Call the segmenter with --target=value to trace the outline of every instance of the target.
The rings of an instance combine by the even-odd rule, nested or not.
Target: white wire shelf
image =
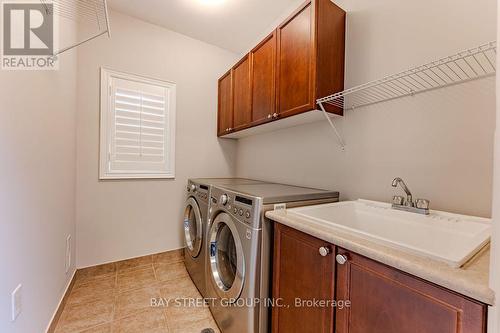
[[[387,101],[445,87],[479,79],[496,74],[496,40],[480,46],[463,51],[451,56],[447,57],[377,80],[345,90],[341,92],[316,100],[318,104],[329,104],[345,110],[353,109]]]
[[[317,102],[338,138],[343,151],[345,148],[345,143],[326,111],[326,105],[332,105],[345,111],[380,103],[429,91],[476,80],[487,77],[494,76],[496,72],[496,40],[458,53],[390,76],[351,88],[317,100]]]
[[[57,15],[60,19],[70,20],[81,26],[86,26],[88,31],[90,31],[89,36],[85,36],[70,45],[62,46],[58,50],[54,50],[54,56],[62,53],[89,41],[106,34],[110,37],[110,28],[107,1],[105,0],[40,0],[44,7],[47,14],[50,15]]]

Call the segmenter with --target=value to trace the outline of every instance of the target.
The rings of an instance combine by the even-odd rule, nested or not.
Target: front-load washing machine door
[[[243,250],[240,238],[236,228],[235,222],[227,213],[220,213],[215,219],[212,225],[209,233],[210,255],[210,275],[216,291],[219,297],[235,301],[240,295],[243,288],[245,272],[244,271],[245,266]]]
[[[186,207],[184,213],[184,233],[185,237],[186,247],[191,257],[196,258],[200,254],[202,246],[203,238],[202,240],[203,232],[203,222],[201,216],[200,209],[198,204],[194,198],[190,197],[186,203]]]

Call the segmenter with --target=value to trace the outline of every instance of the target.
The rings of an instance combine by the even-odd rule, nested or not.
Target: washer
[[[206,296],[206,248],[204,239],[206,234],[207,224],[208,205],[210,186],[207,184],[199,183],[189,179],[187,189],[187,198],[183,218],[184,239],[185,243],[184,258],[185,265],[190,276],[196,286],[202,295]]]
[[[271,270],[270,266],[272,251],[272,223],[263,216],[265,212],[274,208],[274,204],[286,204],[287,208],[338,201],[339,193],[321,190],[277,184],[262,183],[242,185],[238,184],[213,186],[210,193],[208,239],[207,284],[207,296],[211,311],[222,333],[267,333],[269,329],[269,313],[271,309],[269,305]]]
[[[185,244],[184,259],[185,265],[191,278],[203,297],[206,297],[206,271],[207,253],[206,239],[208,220],[208,204],[211,186],[215,184],[223,185],[224,184],[232,185],[239,184],[258,184],[263,182],[255,180],[236,178],[200,178],[188,180],[187,191],[187,198],[183,218],[183,224]]]

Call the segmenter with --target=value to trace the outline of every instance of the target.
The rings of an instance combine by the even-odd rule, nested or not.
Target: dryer
[[[265,212],[274,208],[274,204],[284,204],[288,207],[294,207],[338,201],[339,193],[335,192],[277,184],[241,184],[213,186],[210,191],[208,241],[207,279],[206,286],[210,309],[222,333],[265,333],[269,332],[270,291],[272,244],[272,223],[263,216]]]

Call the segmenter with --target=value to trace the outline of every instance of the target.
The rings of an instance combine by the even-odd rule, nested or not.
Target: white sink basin
[[[491,220],[436,211],[432,211],[428,216],[394,210],[389,204],[364,200],[359,200],[290,209],[286,212],[297,214],[307,218],[313,222],[328,227],[337,228],[350,231],[361,237],[389,246],[442,261],[454,267],[460,267],[465,263],[489,242],[491,234]]]

